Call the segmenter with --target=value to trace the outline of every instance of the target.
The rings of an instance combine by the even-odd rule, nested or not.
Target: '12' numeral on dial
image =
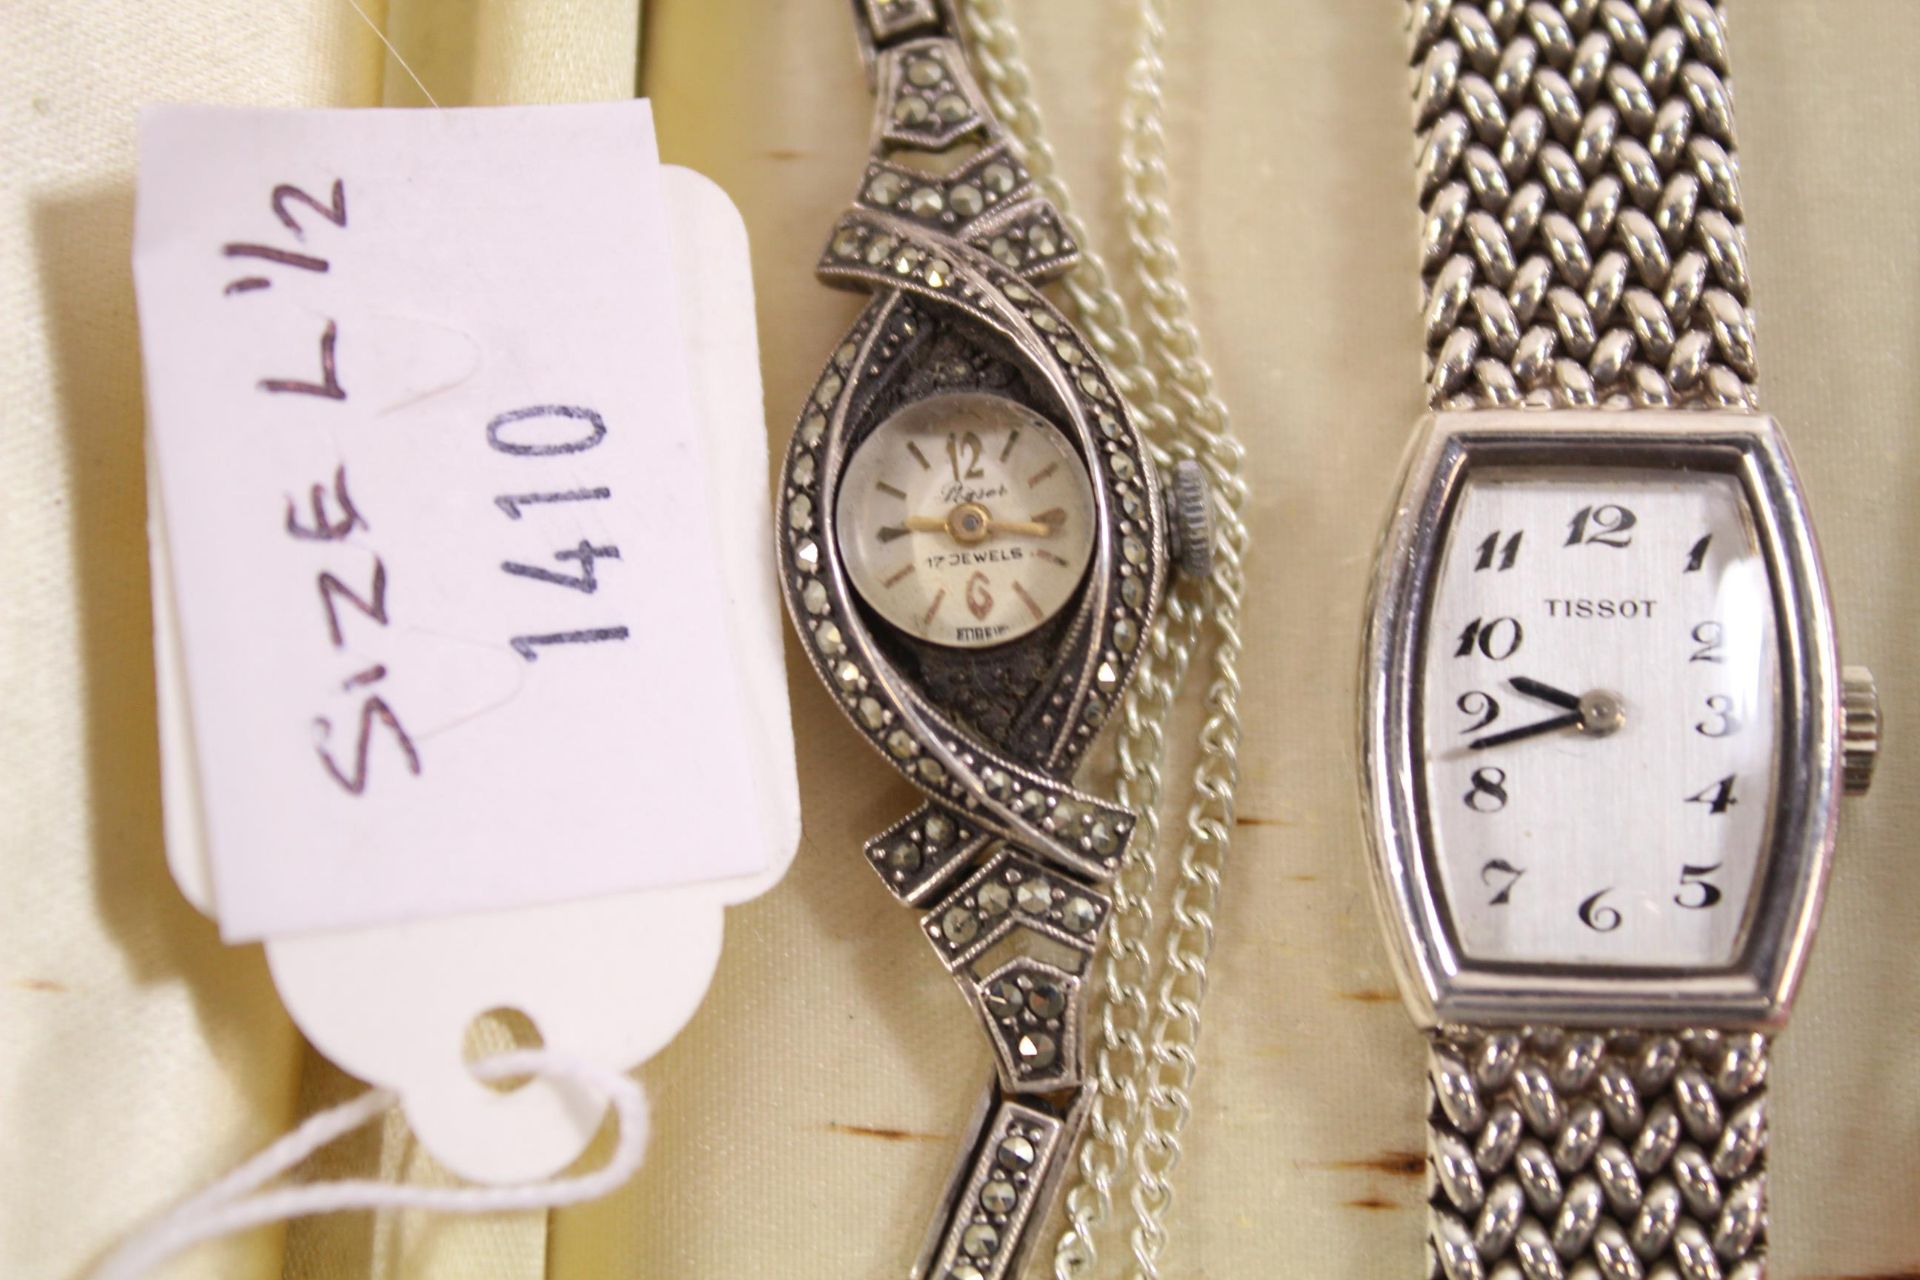
[[[1624,549],[1631,544],[1631,537],[1626,531],[1636,526],[1637,518],[1631,510],[1615,504],[1584,507],[1578,511],[1569,523],[1569,534],[1564,546],[1597,545]]]
[[[979,465],[984,451],[983,443],[978,434],[968,431],[963,436],[950,432],[947,437],[946,449],[955,483],[961,483],[966,480],[983,478],[984,474]],[[966,465],[963,472],[960,455],[966,453]]]

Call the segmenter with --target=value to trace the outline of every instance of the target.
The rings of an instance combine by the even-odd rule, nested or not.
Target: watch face
[[[1474,467],[1463,480],[1430,593],[1415,734],[1434,879],[1462,954],[1473,961],[1587,967],[1717,968],[1731,964],[1764,859],[1775,784],[1781,673],[1772,585],[1742,485],[1732,474],[1628,467]]]
[[[857,446],[842,477],[837,506],[838,546],[852,585],[867,604],[897,629],[924,641],[957,648],[984,648],[1025,636],[1067,606],[1091,562],[1094,544],[1094,499],[1085,466],[1063,434],[1038,414],[1001,396],[960,392],[916,401],[883,422]]]

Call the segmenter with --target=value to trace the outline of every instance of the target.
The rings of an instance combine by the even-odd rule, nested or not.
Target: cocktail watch
[[[822,372],[800,417],[781,479],[777,557],[787,604],[809,659],[856,728],[927,798],[921,807],[868,842],[865,855],[891,893],[923,913],[922,930],[988,1031],[997,1069],[912,1275],[940,1280],[991,1280],[1015,1274],[1033,1243],[1086,1113],[1083,1026],[1091,958],[1111,904],[1101,887],[1118,871],[1136,822],[1126,808],[1074,787],[1072,778],[1128,682],[1166,583],[1169,552],[1190,571],[1204,573],[1210,548],[1205,485],[1195,468],[1177,476],[1168,497],[1102,361],[1039,290],[1074,262],[1078,249],[1052,205],[1038,192],[971,77],[949,9],[930,0],[857,0],[857,23],[878,100],[872,152],[853,204],[831,231],[817,271],[825,282],[875,294]]]
[[[1814,931],[1842,793],[1866,790],[1879,726],[1870,676],[1838,665],[1830,604],[1803,492],[1779,425],[1760,413],[1723,11],[1705,0],[1527,5],[1418,0],[1411,4],[1429,400],[1375,571],[1363,666],[1363,776],[1376,890],[1406,1000],[1430,1039],[1430,1274],[1450,1279],[1765,1275],[1767,1040],[1786,1018]]]

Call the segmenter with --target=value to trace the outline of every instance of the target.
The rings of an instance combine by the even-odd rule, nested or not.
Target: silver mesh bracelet
[[[1456,1280],[1489,1276],[1490,1280],[1640,1280],[1757,1280],[1765,1275],[1766,1038],[1758,1034],[1698,1031],[1673,1034],[1448,1028],[1434,1033],[1429,1052],[1430,1276]]]
[[[1643,406],[1752,407],[1756,368],[1723,11],[1705,0],[1411,0],[1429,398],[1435,409],[1522,404],[1589,405],[1620,397]]]
[[[1722,8],[1705,0],[1411,0],[1428,400],[1434,409],[1615,404],[1753,408],[1757,373]],[[1765,1276],[1766,1037],[1754,1033],[1590,1031],[1443,1027],[1432,1034],[1429,1057],[1429,1276],[1455,1280],[1756,1280]]]

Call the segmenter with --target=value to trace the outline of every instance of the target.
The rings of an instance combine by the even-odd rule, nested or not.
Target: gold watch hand
[[[964,543],[976,543],[995,533],[1048,537],[1058,532],[1064,520],[1064,512],[1050,511],[1042,514],[1043,518],[1029,521],[998,520],[987,514],[985,509],[975,504],[962,504],[944,517],[913,515],[906,516],[900,527],[908,531],[945,533]]]

